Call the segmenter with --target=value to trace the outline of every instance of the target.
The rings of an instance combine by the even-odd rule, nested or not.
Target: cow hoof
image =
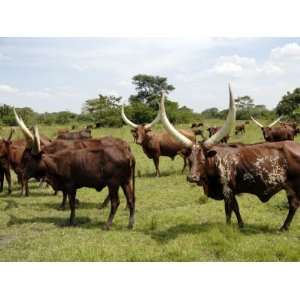
[[[58,210],[65,210],[67,208],[63,205],[60,205],[58,208]]]
[[[238,224],[239,228],[243,228],[244,227],[244,223],[240,223]]]
[[[279,231],[281,232],[285,232],[289,230],[287,229],[289,228],[282,226]]]
[[[134,229],[133,228],[133,224],[130,224],[126,227],[130,230]]]
[[[103,225],[102,229],[103,227],[103,230],[109,231],[107,230],[110,230],[110,226],[108,224],[104,224],[106,225]]]

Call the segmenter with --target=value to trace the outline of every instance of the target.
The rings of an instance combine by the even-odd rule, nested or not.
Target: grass
[[[122,138],[129,141],[137,161],[136,198],[136,224],[133,230],[127,230],[128,213],[125,209],[125,199],[121,192],[121,204],[114,219],[114,223],[110,231],[104,231],[101,227],[108,217],[109,208],[100,211],[97,207],[104,199],[108,190],[99,193],[91,189],[80,189],[77,196],[81,201],[80,207],[77,211],[77,227],[65,227],[70,212],[57,210],[61,200],[61,194],[54,196],[51,188],[38,188],[38,184],[33,181],[30,185],[30,197],[21,199],[19,186],[15,183],[12,195],[7,197],[6,191],[0,195],[0,261],[296,261],[300,260],[300,222],[298,214],[294,219],[289,232],[281,233],[278,230],[287,215],[287,200],[284,192],[279,193],[264,205],[254,196],[245,194],[238,197],[241,213],[246,226],[240,230],[237,226],[235,216],[231,226],[225,225],[224,203],[207,198],[200,187],[190,184],[186,181],[186,174],[181,174],[182,160],[179,156],[173,161],[165,157],[161,158],[161,178],[155,178],[153,162],[146,157],[140,147],[132,143],[132,139],[128,126],[120,129],[101,129],[92,131],[95,137],[110,135]],[[262,141],[261,130],[252,124],[247,127],[246,134],[240,137],[233,137],[230,141],[250,143]],[[57,128],[40,127],[40,132],[52,136]],[[219,125],[220,121],[208,121],[206,125]],[[162,130],[159,125],[155,130]]]

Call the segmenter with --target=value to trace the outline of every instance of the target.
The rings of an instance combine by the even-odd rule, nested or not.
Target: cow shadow
[[[32,207],[43,208],[58,210],[63,211],[68,211],[69,209],[69,202],[67,201],[66,207],[65,209],[61,209],[61,199],[56,202],[56,198],[53,202],[39,203],[32,203],[31,205]],[[89,202],[84,202],[79,200],[80,202],[77,206],[76,208],[79,209],[95,209],[99,208],[100,204],[99,203]]]
[[[175,240],[178,236],[186,234],[200,234],[206,232],[206,233],[215,229],[218,228],[223,232],[226,227],[235,227],[240,235],[246,235],[267,234],[278,234],[279,231],[278,228],[271,228],[267,225],[247,224],[243,228],[239,228],[237,224],[226,225],[225,223],[203,223],[201,224],[179,224],[175,226],[169,228],[165,230],[156,231],[148,230],[144,230],[143,233],[151,236],[151,238],[158,242],[162,244],[169,242],[171,240]],[[226,235],[226,232],[223,233]]]
[[[185,174],[180,172],[182,171],[175,170],[171,170],[169,171],[161,171],[160,173],[160,177],[157,177],[155,172],[147,172],[140,174],[142,173],[137,173],[136,178],[153,178],[168,177],[174,175],[180,175]]]

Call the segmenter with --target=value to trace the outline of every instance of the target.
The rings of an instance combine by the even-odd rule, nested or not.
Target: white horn
[[[235,124],[236,114],[236,108],[231,89],[230,84],[229,85],[229,111],[225,123],[221,129],[219,130],[212,136],[204,142],[204,146],[209,146],[217,143],[230,133]]]
[[[129,120],[126,116],[124,110],[124,105],[123,103],[121,110],[121,115],[124,122],[128,125],[134,128],[137,128],[138,126],[138,125]]]
[[[167,117],[165,109],[164,100],[165,95],[162,91],[162,95],[160,103],[160,118],[167,132],[171,135],[177,140],[182,143],[186,146],[188,147],[192,147],[193,143],[193,142],[186,137],[177,130],[176,129],[169,121]]]
[[[42,151],[41,150],[40,135],[39,134],[38,127],[36,126],[35,125],[33,129],[34,135],[34,140],[32,149],[32,153],[34,154],[38,154]]]
[[[17,123],[24,135],[27,141],[31,142],[32,143],[34,139],[33,135],[32,134],[25,124],[23,120],[18,116],[14,107],[13,106],[13,110],[15,118]]]
[[[263,128],[264,126],[256,120],[255,121],[254,117],[250,116],[253,122],[259,126],[259,127]]]
[[[279,122],[282,117],[281,115],[280,117],[270,124],[269,123],[268,127],[272,127],[273,126],[278,122]]]

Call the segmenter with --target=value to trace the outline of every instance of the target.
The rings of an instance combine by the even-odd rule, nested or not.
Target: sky
[[[300,38],[0,38],[0,102],[18,107],[30,107],[39,112],[51,112],[65,110],[79,113],[86,99],[96,98],[98,94],[122,96],[125,103],[131,94],[136,92],[131,78],[139,73],[167,77],[170,84],[174,85],[176,89],[170,93],[170,98],[199,112],[209,107],[226,108],[228,104],[228,82],[231,83],[234,97],[248,95],[254,99],[255,104],[263,104],[270,108],[274,108],[283,95],[300,85]]]

